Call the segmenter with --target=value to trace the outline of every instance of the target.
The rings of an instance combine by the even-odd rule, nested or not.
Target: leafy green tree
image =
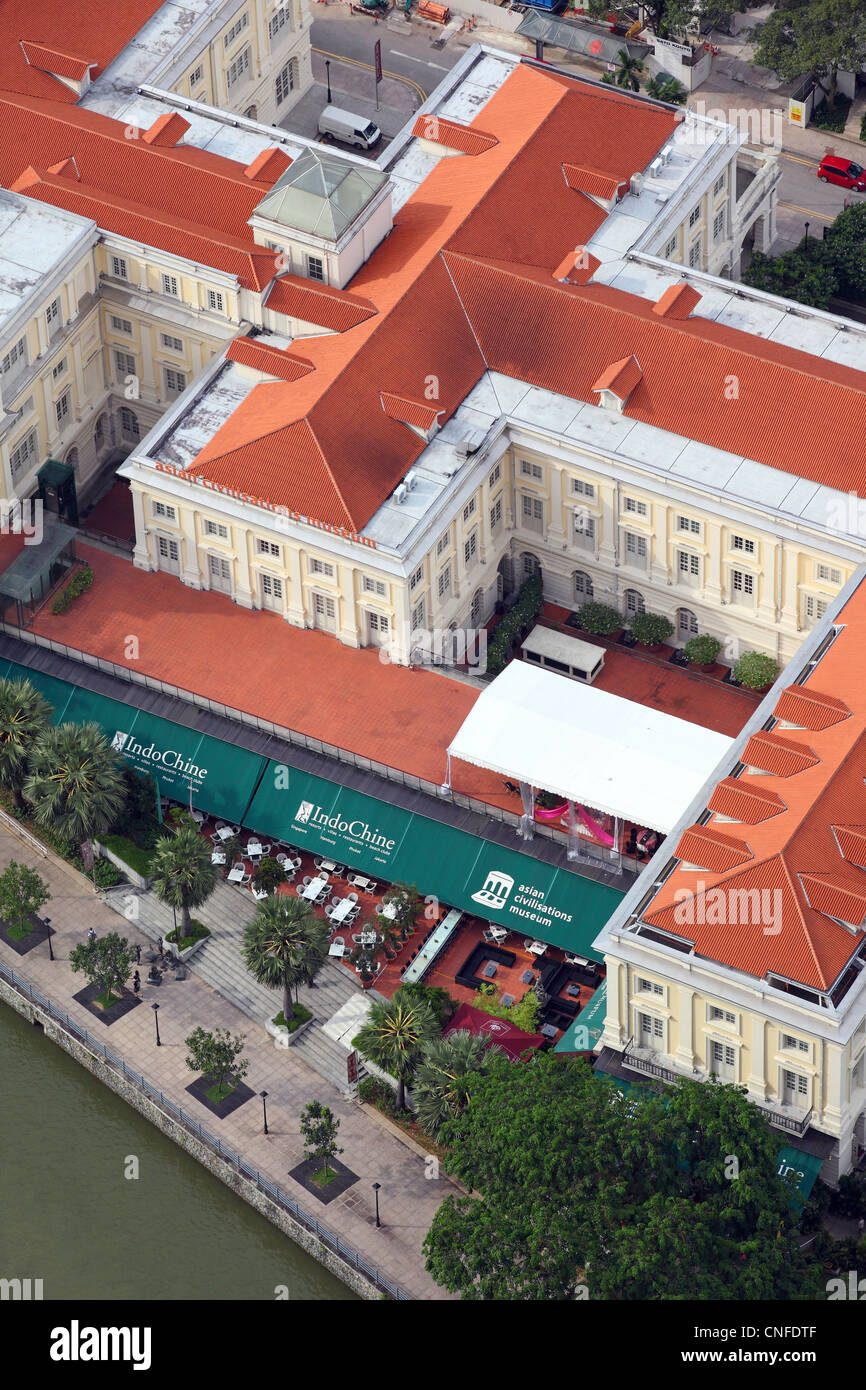
[[[648,28],[661,38],[683,39],[687,36],[689,23],[694,19],[698,21],[702,30],[709,27],[726,28],[735,7],[723,0],[651,0],[643,6]],[[621,14],[633,8],[629,0],[586,0],[585,7],[592,17],[605,19],[611,13]],[[759,4],[762,0],[738,0],[738,9],[744,10]]]
[[[740,1087],[682,1081],[658,1094],[639,1086],[624,1096],[609,1079],[594,1077],[586,1064],[539,1053],[530,1063],[517,1066],[496,1057],[469,1078],[467,1103],[441,1127],[448,1168],[482,1198],[449,1198],[440,1206],[425,1240],[428,1270],[448,1289],[470,1299],[558,1300],[586,1296],[609,1300],[800,1298],[812,1296],[817,1287],[793,1228],[792,1192],[776,1174],[781,1141]]]
[[[617,65],[615,73],[607,74],[617,86],[635,92],[640,91],[640,83],[639,74],[643,72],[644,66],[642,61],[630,55],[627,49],[621,47],[617,52]]]
[[[646,89],[647,95],[670,104],[682,105],[686,102],[688,93],[684,85],[675,78],[665,73],[658,73],[649,79]]]
[[[275,894],[258,903],[255,916],[244,930],[242,953],[247,967],[260,984],[283,990],[283,1013],[287,1022],[293,1017],[292,992],[302,983],[310,984],[328,956],[328,930],[309,904],[296,897]]]
[[[48,886],[35,870],[24,864],[12,860],[0,876],[0,915],[9,926],[14,937],[21,939],[33,929],[33,918],[51,897]]]
[[[158,840],[151,858],[150,874],[154,891],[161,901],[181,913],[180,937],[185,938],[191,935],[191,910],[201,906],[213,892],[218,876],[216,866],[211,863],[211,848],[194,824],[182,824],[176,832],[162,837]]]
[[[383,896],[383,903],[393,905],[396,912],[391,920],[403,939],[414,929],[418,915],[423,905],[415,885],[408,885],[397,882],[392,885]]]
[[[12,680],[3,678],[0,682],[0,781],[12,794],[16,807],[23,810],[22,786],[27,774],[29,757],[35,743],[43,736],[50,726],[52,707],[35,688],[29,680]]]
[[[396,996],[390,1000],[375,1001],[353,1044],[362,1056],[383,1069],[397,1080],[397,1110],[405,1110],[405,1083],[412,1075],[421,1057],[423,1043],[437,1033],[438,1027],[434,1013],[426,1002],[401,999]]]
[[[257,889],[273,894],[279,886],[287,881],[287,875],[281,864],[275,859],[269,856],[264,856],[254,870],[253,875],[253,884]]]
[[[486,1065],[492,1055],[501,1050],[489,1044],[487,1037],[461,1030],[442,1038],[432,1038],[422,1044],[421,1059],[416,1070],[413,1086],[416,1113],[421,1126],[432,1139],[438,1140],[445,1120],[455,1116],[469,1100],[469,1076]]]
[[[123,811],[126,792],[122,764],[99,727],[96,723],[81,724],[65,723],[48,729],[36,740],[31,749],[28,774],[23,785],[23,795],[32,804],[35,820],[75,844],[111,829]]]
[[[485,983],[477,993],[473,1006],[492,1016],[502,1018],[527,1033],[537,1033],[541,1014],[541,1006],[537,998],[530,989],[518,1002],[511,1006],[504,1006],[501,1002],[499,992],[495,985]]]
[[[237,1086],[248,1072],[248,1062],[242,1056],[246,1035],[232,1035],[229,1030],[218,1028],[212,1033],[199,1026],[184,1040],[190,1052],[186,1059],[187,1067],[214,1081],[218,1100],[222,1100]]]
[[[838,291],[838,279],[824,243],[811,238],[807,244],[804,238],[797,247],[774,257],[755,251],[743,276],[744,283],[760,290],[821,309],[826,309],[831,299]]]
[[[813,77],[832,103],[836,96],[839,70],[859,72],[866,62],[866,13],[860,0],[787,0],[786,4],[773,10],[767,20],[754,28],[755,49],[751,64],[771,69],[786,83],[807,76]]]
[[[116,933],[108,934],[80,944],[71,952],[69,959],[73,972],[83,971],[90,983],[99,987],[99,997],[108,1005],[117,1001],[111,998],[114,991],[122,991],[129,977],[136,951],[127,940]]]
[[[823,247],[838,281],[838,294],[844,298],[861,302],[866,301],[866,203],[857,203],[841,211],[824,233]]]
[[[340,1122],[329,1107],[316,1100],[307,1104],[300,1122],[300,1129],[304,1142],[304,1150],[306,1158],[320,1160],[325,1178],[331,1174],[330,1162],[338,1154],[343,1153],[343,1148],[337,1145],[337,1138]]]

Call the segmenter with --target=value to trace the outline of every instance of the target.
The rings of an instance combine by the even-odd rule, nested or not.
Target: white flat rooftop
[[[668,833],[731,748],[734,740],[698,725],[520,661],[512,661],[481,695],[448,749],[449,756],[576,801],[598,811]]]
[[[32,293],[44,293],[44,283],[74,247],[94,226],[92,221],[48,204],[0,189],[0,338]]]
[[[538,624],[521,644],[521,650],[536,654],[548,660],[554,660],[590,674],[594,671],[599,662],[603,662],[606,650],[604,647],[586,642],[576,637]]]

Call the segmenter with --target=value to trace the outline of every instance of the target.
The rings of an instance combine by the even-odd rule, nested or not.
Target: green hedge
[[[486,670],[489,675],[496,675],[503,670],[515,642],[526,634],[534,623],[543,606],[543,583],[540,573],[531,576],[524,581],[510,610],[505,614],[488,641],[487,649]]]
[[[77,571],[65,588],[58,593],[52,604],[52,613],[61,614],[67,610],[74,599],[91,587],[94,577],[91,566],[85,566]]]
[[[576,616],[582,630],[594,635],[601,635],[610,636],[622,629],[624,620],[618,610],[595,601],[591,601],[579,608]]]
[[[820,129],[838,133],[844,132],[852,102],[850,98],[837,92],[835,101],[832,105],[827,97],[818,107],[813,110],[812,123]]]
[[[734,666],[734,679],[746,688],[759,690],[772,684],[778,675],[779,668],[776,662],[766,654],[755,651],[748,651],[741,656]]]
[[[120,858],[131,868],[143,877],[148,877],[150,873],[151,859],[151,853],[147,850],[142,848],[130,839],[120,834],[113,834],[100,836],[100,842]]]
[[[684,646],[684,652],[689,662],[698,665],[708,665],[714,662],[719,654],[722,645],[718,639],[707,634],[700,634],[690,639]]]
[[[674,633],[674,625],[666,616],[652,613],[645,612],[636,614],[630,621],[631,632],[639,644],[649,646],[655,646],[663,643]]]

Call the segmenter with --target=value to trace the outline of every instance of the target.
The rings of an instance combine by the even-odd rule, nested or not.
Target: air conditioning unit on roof
[[[670,161],[673,155],[673,149],[671,145],[667,145],[662,150],[660,156],[663,165],[666,166]]]
[[[659,177],[664,166],[661,158],[657,158],[649,165],[649,172],[652,177]]]
[[[631,195],[638,196],[642,192],[644,183],[644,177],[642,173],[636,172],[631,177],[629,191]]]
[[[454,451],[458,458],[465,458],[477,452],[484,439],[484,431],[467,427],[454,444]]]
[[[417,474],[413,471],[411,471],[406,474],[404,481],[406,487],[408,491],[413,491],[417,484]]]
[[[408,495],[408,490],[405,483],[401,483],[396,489],[393,495],[395,503],[402,504]]]

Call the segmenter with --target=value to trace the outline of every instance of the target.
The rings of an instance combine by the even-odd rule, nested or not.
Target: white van
[[[318,119],[318,132],[323,135],[330,135],[340,141],[367,149],[373,147],[381,137],[381,131],[373,122],[368,119],[329,104],[323,111]]]

